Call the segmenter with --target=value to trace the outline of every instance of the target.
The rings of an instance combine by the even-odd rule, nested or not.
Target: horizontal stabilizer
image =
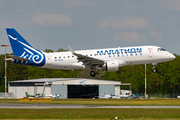
[[[17,60],[26,61],[30,61],[30,59],[23,58],[16,56],[12,55],[8,55],[6,56]]]

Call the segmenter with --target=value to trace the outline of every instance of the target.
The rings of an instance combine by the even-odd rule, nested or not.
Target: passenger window
[[[61,58],[60,56],[59,58]]]

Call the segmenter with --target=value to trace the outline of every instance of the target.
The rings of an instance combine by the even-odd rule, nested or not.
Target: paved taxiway
[[[53,104],[19,104],[9,103],[11,104],[4,103],[0,103],[0,108],[7,108],[22,109],[43,109],[58,108],[180,108],[180,106],[106,106],[90,105],[69,105]]]

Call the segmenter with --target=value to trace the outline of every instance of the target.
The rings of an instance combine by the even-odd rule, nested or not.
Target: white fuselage
[[[74,51],[77,53],[86,56],[96,59],[104,61],[104,65],[105,64],[110,61],[118,61],[119,63],[119,67],[121,67],[127,65],[147,64],[152,63],[157,63],[169,61],[175,59],[175,56],[169,52],[157,46],[136,46],[134,47],[122,47],[116,48],[100,49],[84,50],[78,51]],[[70,52],[62,52],[48,53],[44,53],[46,58],[46,62],[43,68],[62,69],[68,70],[77,69],[92,69],[87,66],[83,65],[83,62],[79,61],[78,60],[76,56],[72,54],[72,52],[68,51]],[[96,69],[103,69],[103,67],[96,67]]]
[[[93,78],[95,75],[94,69],[101,69],[113,72],[114,71],[118,71],[120,67],[128,65],[129,65],[156,63],[169,61],[175,59],[175,56],[164,49],[157,46],[145,46],[123,47],[114,48],[102,49],[98,49],[88,50],[74,51],[69,45],[70,52],[61,52],[49,53],[45,53],[37,49],[34,49],[17,31],[13,28],[6,28],[7,33],[14,55],[9,55],[10,58],[5,60],[11,62],[18,64],[34,66],[53,69],[62,69],[66,70],[81,69],[91,69],[93,70],[89,73]]]

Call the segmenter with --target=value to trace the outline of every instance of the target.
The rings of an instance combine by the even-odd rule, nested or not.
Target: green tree
[[[59,52],[65,52],[69,50],[65,50],[61,48],[60,48],[56,51]]]
[[[43,52],[49,53],[53,53],[54,51],[50,49],[45,49],[45,51]]]

